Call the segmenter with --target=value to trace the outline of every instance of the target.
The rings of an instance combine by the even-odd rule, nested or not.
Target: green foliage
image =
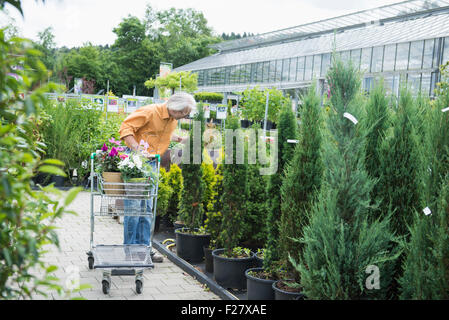
[[[44,86],[39,86],[40,81],[47,79],[47,70],[39,58],[40,53],[32,48],[31,42],[25,39],[13,38],[6,41],[4,31],[0,28],[0,169],[0,299],[19,299],[31,298],[36,294],[43,293],[43,288],[56,290],[60,294],[64,289],[58,285],[58,279],[53,276],[56,266],[52,266],[42,260],[46,245],[59,245],[58,237],[55,231],[55,220],[67,213],[66,206],[70,204],[79,192],[78,188],[70,190],[64,201],[60,201],[61,193],[50,185],[37,192],[32,189],[32,178],[38,170],[60,175],[65,175],[57,166],[64,163],[55,159],[41,160],[40,155],[44,146],[42,142],[37,141],[37,124],[42,106],[45,102],[44,92],[60,89],[54,84],[49,83]],[[15,5],[20,8],[20,1],[14,1]],[[14,68],[22,65],[23,70]],[[10,76],[15,73],[17,77]],[[25,94],[23,99],[20,94]],[[4,8],[2,2],[0,8]]]
[[[428,129],[424,142],[427,147],[425,154],[428,167],[426,179],[426,195],[427,205],[432,211],[431,215],[425,216],[419,208],[415,213],[414,222],[410,229],[410,241],[405,244],[405,257],[403,265],[403,275],[399,282],[401,286],[400,299],[449,299],[449,214],[449,179],[448,163],[449,159],[449,114],[441,111],[449,105],[448,64],[440,69],[442,73],[442,80],[438,85],[437,95],[426,115],[425,125]]]
[[[203,223],[203,219],[204,211],[203,204],[205,185],[203,179],[203,170],[201,164],[191,163],[183,164],[181,165],[183,181],[183,186],[180,205],[179,218],[185,223],[186,227],[190,229],[199,228]],[[194,119],[201,124],[200,133],[204,132],[204,111],[200,103],[197,106],[198,112]],[[190,131],[190,145],[189,162],[193,162],[194,152],[194,135],[195,129]],[[203,143],[201,138],[201,147],[199,150],[203,151]]]
[[[290,99],[283,96],[282,91],[275,89],[266,89],[262,92],[258,86],[257,86],[252,89],[247,89],[243,92],[243,96],[240,102],[240,105],[242,109],[242,116],[247,119],[253,121],[263,121],[265,114],[267,92],[269,95],[269,100],[267,118],[269,120],[276,123],[278,122],[279,118],[280,111],[282,106],[287,105],[291,106]]]
[[[248,164],[247,175],[248,180],[246,185],[247,191],[246,211],[244,219],[242,239],[253,245],[263,246],[265,244],[267,236],[267,230],[266,219],[267,215],[266,200],[266,187],[268,179],[267,175],[261,175],[259,171],[261,167],[260,163]],[[256,151],[258,143],[266,143],[260,139],[256,141]],[[248,144],[247,139],[244,144]],[[248,150],[248,146],[246,146],[246,150]]]
[[[172,72],[164,77],[159,77],[154,80],[151,78],[145,82],[145,87],[150,88],[156,87],[161,90],[169,89],[174,94],[175,89],[179,89],[180,85],[183,91],[194,92],[197,88],[197,74],[190,71],[182,71],[178,72]]]
[[[403,236],[408,234],[407,226],[411,225],[413,218],[413,211],[422,209],[422,162],[419,147],[418,138],[413,123],[413,118],[416,114],[415,103],[410,93],[402,88],[397,110],[393,120],[393,130],[383,141],[381,146],[380,169],[379,168],[380,178],[378,188],[380,197],[383,201],[380,207],[380,215],[385,216],[389,214],[390,210],[394,211],[392,219],[392,226],[394,231],[399,235]]]
[[[401,299],[417,299],[422,300],[449,299],[449,188],[449,180],[445,179],[441,184],[440,195],[438,201],[432,208],[432,214],[427,216],[420,212],[416,212],[413,226],[410,229],[410,240],[406,245],[406,258],[403,265],[404,271],[403,275],[399,281],[401,285]]]
[[[285,105],[279,117],[280,118],[278,128],[278,171],[270,176],[267,185],[266,197],[267,199],[267,217],[266,221],[268,231],[266,249],[266,256],[264,260],[264,269],[269,270],[274,268],[274,263],[280,259],[279,250],[279,222],[281,218],[281,197],[280,190],[282,183],[282,176],[283,176],[286,163],[292,159],[295,147],[295,144],[287,143],[287,140],[292,139],[296,140],[298,137],[298,132],[296,118],[289,105]]]
[[[440,68],[442,75],[442,81],[438,83],[437,95],[428,111],[424,122],[427,129],[426,139],[423,143],[427,148],[423,151],[426,157],[426,161],[431,165],[427,168],[426,185],[426,193],[427,205],[433,205],[439,194],[439,187],[444,178],[449,172],[449,112],[443,112],[441,111],[449,106],[449,63]]]
[[[210,92],[196,92],[194,95],[195,100],[199,102],[203,101],[206,102],[206,101],[210,103],[221,103],[223,99],[224,95],[220,93]]]
[[[226,164],[226,156],[230,157],[227,151],[225,155],[225,162],[223,165],[223,193],[221,201],[223,202],[221,231],[218,242],[225,247],[225,252],[230,253],[233,248],[237,247],[241,239],[242,233],[242,227],[246,210],[246,196],[247,166],[245,163],[241,164],[237,164],[236,157],[236,143],[233,143],[232,164]],[[234,117],[229,117],[226,121],[226,129],[236,130],[236,141],[239,141],[241,133],[240,129],[240,123],[238,118]]]
[[[160,167],[159,178],[158,190],[157,205],[157,209],[158,215],[163,216],[167,215],[169,206],[169,202],[171,198],[173,193],[173,189],[171,187],[169,183],[169,179],[170,177],[168,172],[162,167]]]
[[[279,232],[279,247],[283,263],[291,273],[295,271],[289,263],[288,255],[300,260],[303,247],[302,243],[297,243],[294,239],[303,237],[303,229],[307,225],[313,199],[315,194],[320,188],[323,169],[320,152],[321,142],[321,129],[320,102],[319,98],[315,93],[315,88],[314,86],[309,89],[300,112],[301,122],[299,137],[299,142],[295,147],[293,156],[290,162],[286,165],[285,174],[282,178],[282,183],[280,191],[281,197],[281,213]],[[299,275],[295,274],[296,281],[299,281]]]
[[[366,108],[367,115],[363,120],[362,124],[366,133],[366,159],[365,161],[366,169],[371,178],[378,179],[381,173],[380,171],[381,151],[380,149],[382,142],[385,138],[387,131],[391,126],[391,111],[389,107],[389,103],[383,83],[382,81],[371,92]],[[376,190],[382,186],[377,183],[373,190],[372,197],[373,200],[377,199],[379,191]]]
[[[222,256],[229,258],[242,258],[251,257],[251,253],[250,249],[237,246],[239,247],[233,247],[232,250],[223,252]]]
[[[210,162],[203,161],[201,165],[202,167],[202,172],[203,174],[202,179],[204,182],[205,187],[202,201],[204,210],[208,211],[210,209],[209,208],[213,207],[213,201],[215,198],[215,185],[216,181],[215,174],[215,170],[212,163]]]
[[[183,186],[183,178],[181,170],[177,164],[171,164],[170,169],[168,173],[168,177],[167,182],[172,191],[171,195],[168,202],[167,214],[169,215],[171,223],[177,220],[178,214],[178,210],[181,198]]]
[[[46,146],[45,158],[54,158],[62,160],[66,164],[65,169],[66,173],[70,176],[70,170],[77,169],[79,176],[84,176],[88,170],[87,166],[83,166],[83,162],[89,159],[90,154],[96,150],[93,146],[100,135],[100,121],[101,111],[83,108],[79,103],[72,101],[66,103],[54,102],[46,100],[42,109],[47,116],[38,129],[42,139]],[[104,139],[98,147],[100,148],[106,139]]]
[[[305,295],[310,299],[385,299],[392,280],[393,262],[396,258],[394,242],[395,238],[389,229],[389,219],[375,220],[372,216],[372,208],[370,204],[370,194],[374,184],[364,167],[364,143],[363,128],[343,116],[346,111],[359,120],[361,113],[358,96],[360,89],[360,79],[358,73],[352,65],[346,66],[339,60],[334,60],[327,76],[328,82],[331,86],[331,108],[327,121],[328,132],[323,140],[323,158],[324,170],[321,188],[309,217],[309,225],[304,228],[303,235],[304,250],[301,261],[297,262],[296,268],[300,276]],[[370,290],[366,288],[367,268],[372,265],[380,269],[380,289]]]

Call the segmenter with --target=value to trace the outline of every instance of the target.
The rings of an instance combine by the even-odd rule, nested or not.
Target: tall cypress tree
[[[380,148],[387,132],[387,129],[391,127],[391,112],[389,104],[389,100],[387,97],[383,82],[379,82],[370,94],[370,96],[366,108],[366,115],[363,120],[362,124],[366,133],[366,150],[365,161],[366,169],[371,178],[376,179],[380,179],[380,170],[381,152]],[[372,197],[373,203],[378,197],[379,193],[378,189],[381,185],[377,184],[373,187]]]
[[[381,215],[386,216],[389,212],[393,211],[392,222],[393,230],[399,235],[404,236],[408,235],[408,231],[407,227],[412,224],[414,211],[422,208],[422,192],[423,188],[422,179],[422,160],[419,148],[419,139],[416,133],[414,124],[416,113],[415,103],[411,94],[406,88],[402,88],[397,109],[393,121],[393,125],[392,134],[383,140],[381,147],[381,159],[379,168],[380,178],[378,185],[379,194],[382,199],[380,207]]]
[[[392,272],[390,260],[394,260],[391,245],[394,238],[388,227],[389,219],[373,220],[370,196],[374,183],[365,170],[364,155],[364,135],[362,127],[358,123],[354,124],[351,115],[359,120],[362,112],[360,102],[357,96],[360,91],[360,77],[352,65],[345,65],[335,58],[327,76],[331,95],[331,107],[327,120],[328,133],[324,140],[323,157],[324,171],[321,189],[309,217],[309,225],[304,228],[304,244],[303,259],[295,266],[300,273],[301,281],[306,296],[311,299],[342,299],[385,298],[387,289],[390,285]],[[375,275],[380,273],[380,279]]]
[[[186,225],[190,229],[202,227],[205,209],[203,206],[205,184],[202,177],[203,177],[202,167],[201,163],[189,163],[187,164],[182,164],[182,169],[183,187],[181,197],[179,214],[180,218]],[[202,155],[203,145],[202,138],[202,134],[204,131],[204,112],[202,104],[197,104],[198,112],[194,119],[198,123],[200,124],[201,135],[196,137],[195,137],[195,129],[190,131],[190,161],[194,162],[194,151],[195,153],[194,143],[197,138],[201,140],[200,156]]]
[[[308,223],[308,216],[314,194],[320,189],[323,168],[320,154],[321,140],[321,115],[320,100],[315,91],[315,85],[309,89],[308,93],[305,97],[300,113],[301,124],[299,128],[299,142],[295,148],[292,160],[286,165],[285,174],[282,179],[281,192],[281,203],[282,213],[280,221],[279,246],[283,263],[292,273],[294,269],[289,262],[289,255],[299,260],[303,246],[295,241],[294,238],[301,238],[303,229]],[[299,281],[297,273],[295,281]]]
[[[284,169],[286,163],[291,160],[294,152],[295,145],[287,142],[290,139],[297,139],[298,132],[296,118],[289,105],[284,105],[281,109],[281,113],[279,117],[278,132],[278,171],[270,176],[268,181],[266,194],[267,200],[267,210],[268,215],[266,220],[268,233],[267,237],[266,250],[264,256],[264,268],[267,270],[273,269],[274,263],[280,259],[278,244],[279,234],[279,224],[281,212],[281,196],[279,191],[282,183],[282,177]]]
[[[232,249],[239,245],[242,234],[242,227],[246,210],[246,194],[247,166],[244,160],[242,164],[237,164],[236,146],[239,139],[242,139],[241,135],[239,118],[232,116],[228,116],[226,123],[226,129],[234,130],[236,138],[236,143],[233,143],[232,161],[226,161],[230,154],[228,149],[225,153],[225,161],[223,165],[223,180],[222,185],[223,189],[222,200],[223,205],[222,212],[222,223],[221,232],[219,236],[218,243],[224,246],[226,254],[230,254]]]
[[[401,288],[400,299],[422,299],[427,300],[440,299],[449,300],[449,179],[446,177],[441,185],[441,192],[437,202],[430,215],[425,215],[421,212],[418,212],[414,224],[410,229],[411,236],[409,241],[406,246],[406,257],[403,265],[404,272],[399,281]]]
[[[426,171],[426,202],[433,214],[426,216],[418,209],[414,224],[410,229],[410,240],[406,245],[406,256],[403,267],[404,273],[400,281],[402,299],[449,299],[449,184],[449,112],[444,112],[449,104],[449,75],[445,67],[441,67],[442,79],[437,90],[437,96],[427,114],[425,125],[427,132],[424,144],[427,148],[425,153],[428,166]]]

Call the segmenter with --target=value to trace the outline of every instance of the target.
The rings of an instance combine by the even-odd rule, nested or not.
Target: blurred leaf
[[[40,167],[39,167],[38,171],[55,175],[65,177],[67,176],[65,172],[61,169],[57,167],[48,165],[44,165]]]

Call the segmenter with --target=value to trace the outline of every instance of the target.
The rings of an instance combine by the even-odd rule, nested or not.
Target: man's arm
[[[124,142],[127,147],[134,151],[138,151],[139,145],[135,139],[133,135],[127,135],[129,136],[125,136],[123,139]]]

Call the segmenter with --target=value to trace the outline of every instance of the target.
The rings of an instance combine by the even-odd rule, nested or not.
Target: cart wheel
[[[136,280],[136,290],[137,294],[141,294],[143,290],[143,284],[141,280]]]
[[[110,285],[108,281],[104,280],[102,282],[102,289],[104,294],[108,294],[110,289]]]
[[[93,269],[94,262],[94,258],[93,257],[89,257],[88,260],[88,265],[89,269]]]

